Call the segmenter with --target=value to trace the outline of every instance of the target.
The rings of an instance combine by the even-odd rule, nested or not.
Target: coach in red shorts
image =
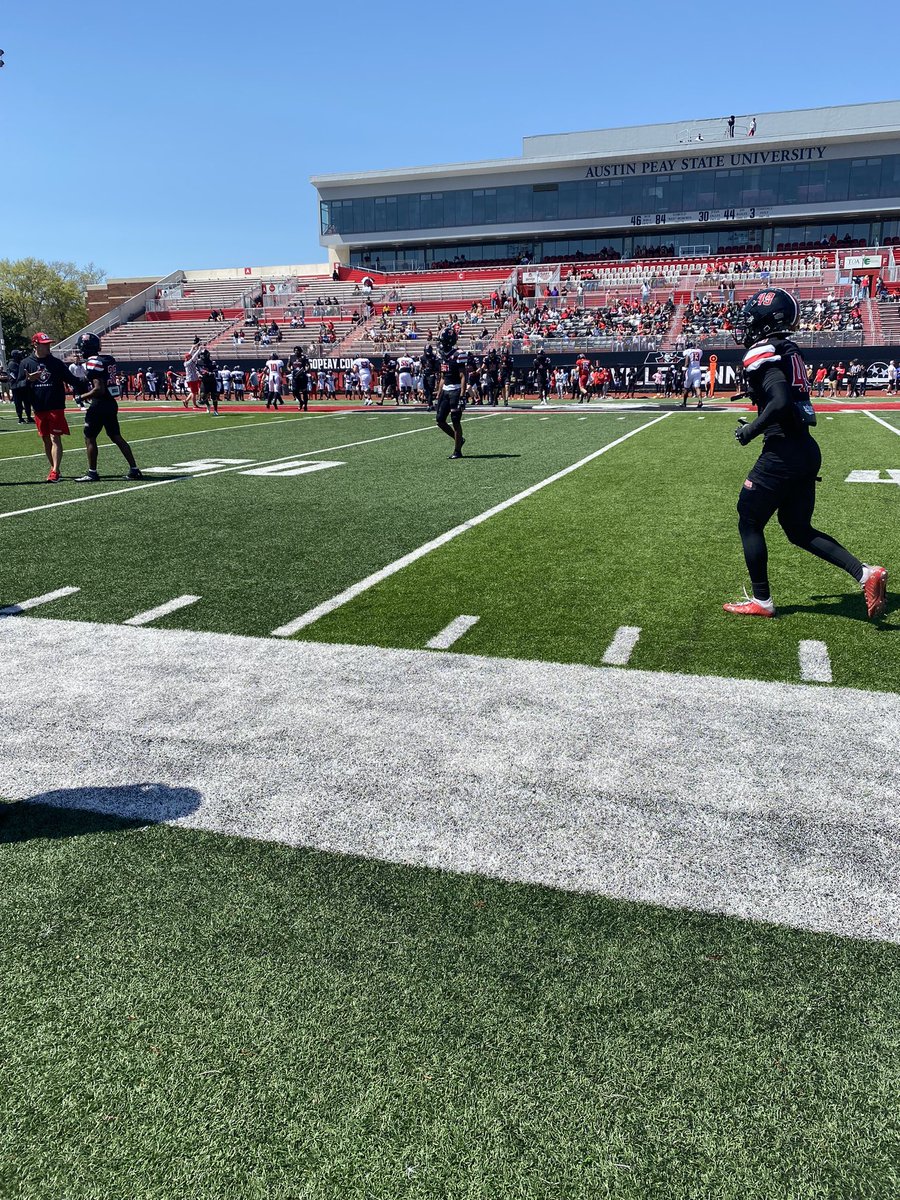
[[[20,370],[20,379],[24,376],[38,433],[41,437],[50,466],[47,482],[58,483],[63,450],[61,437],[70,433],[65,414],[66,388],[67,383],[79,395],[90,386],[71,372],[69,366],[51,353],[51,339],[46,333],[38,332],[32,337],[33,353],[23,361]]]

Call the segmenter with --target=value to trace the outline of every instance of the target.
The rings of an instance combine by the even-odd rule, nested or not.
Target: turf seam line
[[[591,454],[442,534],[405,555],[296,618],[272,631],[272,637],[288,637],[330,613],[409,565],[459,536],[593,461],[637,434],[668,418],[671,414],[667,412],[615,439]]]
[[[447,650],[453,645],[471,628],[478,622],[479,617],[471,615],[461,615],[453,620],[441,631],[426,643],[427,648],[435,650]]]
[[[900,428],[890,424],[870,410],[864,410],[866,416],[870,417],[870,418],[895,434],[900,435]]]
[[[627,664],[639,639],[641,631],[640,627],[621,626],[616,631],[612,640],[603,655],[602,662],[607,665],[623,666]]]
[[[801,679],[806,682],[815,682],[828,683],[832,682],[832,668],[827,647],[824,642],[816,640],[800,640],[798,654],[800,667]]]
[[[0,616],[13,616],[61,598],[77,593],[81,589],[73,586],[69,586],[29,599],[20,602],[0,609]]]
[[[144,612],[135,615],[124,622],[125,625],[136,626],[142,626],[178,610],[193,604],[200,600],[201,596],[191,595],[182,595]]]

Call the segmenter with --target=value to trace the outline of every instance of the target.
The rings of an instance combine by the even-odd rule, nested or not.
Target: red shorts
[[[51,435],[69,435],[70,431],[64,410],[53,410],[42,412],[34,412],[34,418],[38,434],[43,437]]]
[[[200,380],[191,380],[186,382],[191,395],[195,397],[199,395],[200,389]]]

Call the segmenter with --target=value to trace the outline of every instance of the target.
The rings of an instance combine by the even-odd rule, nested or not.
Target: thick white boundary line
[[[13,616],[53,601],[79,592],[79,587],[65,587],[46,594],[22,601],[16,604],[0,609],[0,617]]]
[[[611,642],[603,655],[602,662],[607,665],[625,666],[629,661],[632,653],[639,639],[641,631],[640,627],[623,626],[618,628]]]
[[[441,631],[426,643],[428,649],[443,650],[449,649],[456,642],[471,628],[478,622],[479,616],[461,615],[453,620]]]
[[[798,654],[799,660],[801,679],[806,682],[832,683],[832,668],[827,647],[824,642],[815,640],[802,640],[799,644]]]
[[[891,424],[880,417],[870,410],[864,410],[866,415],[885,428],[900,436],[900,428]]]
[[[637,434],[668,418],[672,413],[666,412],[609,443],[591,454],[439,536],[348,588],[331,599],[318,605],[286,624],[272,631],[272,637],[288,637],[332,612],[406,567],[459,536],[593,461]]]
[[[133,484],[129,487],[97,492],[23,509],[0,513],[0,520],[69,505],[104,499],[108,497],[135,493],[143,490],[210,477],[215,475],[245,471],[249,464],[245,461],[238,465],[228,466],[191,475],[183,475],[173,478]],[[331,452],[434,430],[436,427],[432,421],[415,429],[318,449],[302,450],[302,457]],[[265,466],[294,460],[301,456],[301,452],[295,449],[293,453],[257,463],[257,467]],[[477,420],[487,419],[495,414],[485,415],[472,419]]]
[[[184,595],[175,598],[150,610],[138,614],[124,622],[125,625],[134,626],[140,626],[148,624],[160,618],[180,609],[196,603],[201,597],[193,595]]]

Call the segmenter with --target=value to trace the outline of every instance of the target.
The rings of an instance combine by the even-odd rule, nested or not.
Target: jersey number
[[[795,353],[791,355],[792,375],[792,385],[801,390],[808,393],[810,388],[807,372],[801,357]]]

